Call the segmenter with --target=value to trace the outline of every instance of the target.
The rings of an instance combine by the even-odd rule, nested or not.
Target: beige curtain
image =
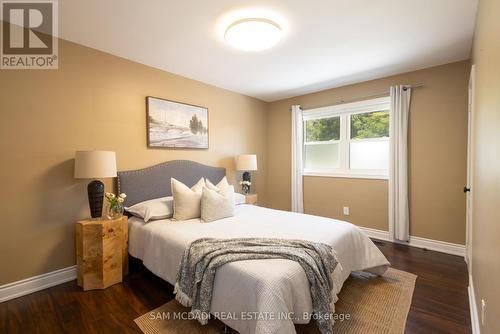
[[[408,192],[408,124],[410,108],[411,86],[399,85],[397,86],[392,86],[390,90],[391,99],[390,124],[390,154],[389,177],[389,228],[392,235],[395,240],[404,241],[409,241],[409,215]]]
[[[292,192],[291,201],[291,208],[293,212],[303,213],[303,191],[302,176],[303,160],[302,156],[303,136],[303,120],[301,107],[298,105],[293,105],[291,109],[292,115],[292,134],[291,139],[292,145],[292,150],[291,154],[292,158],[291,165],[291,188]]]

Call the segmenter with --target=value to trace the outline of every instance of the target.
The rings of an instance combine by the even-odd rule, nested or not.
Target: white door
[[[469,274],[471,273],[472,267],[472,227],[473,223],[472,218],[472,208],[473,210],[472,201],[474,188],[473,187],[473,133],[474,111],[475,74],[475,65],[473,65],[471,69],[469,84],[468,105],[468,126],[467,161],[467,183],[463,190],[466,194],[466,254],[465,259],[468,265]]]

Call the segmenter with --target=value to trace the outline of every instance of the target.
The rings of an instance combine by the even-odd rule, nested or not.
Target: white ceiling
[[[271,101],[315,91],[465,59],[470,57],[477,0],[276,0],[254,1],[216,0],[65,0],[59,2],[59,35],[65,39],[170,72],[267,101]],[[286,36],[275,48],[255,53],[247,53],[233,49],[221,41],[219,25],[237,9],[266,9],[278,15],[275,19],[285,26]]]

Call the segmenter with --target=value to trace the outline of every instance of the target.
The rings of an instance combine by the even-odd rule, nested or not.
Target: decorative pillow
[[[228,182],[226,177],[224,177],[217,185],[213,185],[211,181],[209,179],[205,179],[206,187],[211,190],[219,192],[231,186]],[[234,197],[235,205],[245,204],[246,203],[246,199],[244,195],[238,193],[234,193]],[[233,186],[233,190],[234,192],[234,188]]]
[[[205,222],[210,222],[224,218],[230,217],[234,216],[234,210],[235,206],[234,197],[234,186],[229,186],[219,192],[212,190],[207,187],[203,188],[202,196],[201,201],[201,219]]]
[[[226,176],[224,176],[224,177],[217,185],[213,185],[211,181],[209,179],[205,179],[205,186],[210,189],[218,192],[230,186],[227,180]]]
[[[150,220],[155,220],[168,218],[172,217],[173,213],[173,197],[169,196],[150,200],[138,203],[130,207],[126,207],[125,210],[135,216],[141,218],[146,222]]]
[[[200,180],[193,186],[192,186],[191,190],[197,192],[202,192],[202,190],[206,185],[204,178],[200,178]],[[182,184],[182,183],[176,180],[178,182]]]
[[[181,182],[171,177],[171,188],[173,199],[173,218],[176,220],[186,220],[195,218],[199,218],[201,213],[200,208],[202,192],[205,185],[204,179],[202,177],[191,189]]]

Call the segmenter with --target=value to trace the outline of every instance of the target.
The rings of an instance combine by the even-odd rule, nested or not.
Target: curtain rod
[[[336,102],[331,103],[327,105],[313,106],[305,108],[302,108],[302,110],[307,110],[314,109],[336,105],[346,103],[358,101],[366,99],[380,97],[384,95],[386,95],[390,93],[389,89],[386,90],[372,93],[372,94],[360,96],[355,97],[347,99],[341,99]],[[424,87],[424,83],[417,83],[409,85],[404,85],[404,86],[412,88],[419,88]]]

